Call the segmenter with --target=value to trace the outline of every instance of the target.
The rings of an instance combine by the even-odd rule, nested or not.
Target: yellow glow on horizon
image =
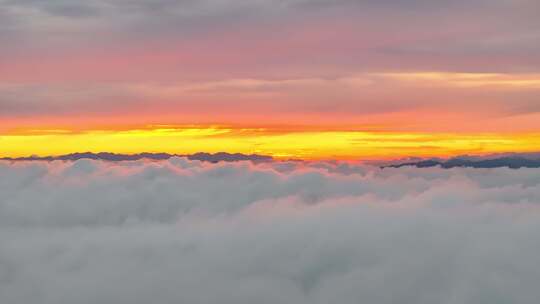
[[[312,130],[304,131],[283,131],[261,128],[237,128],[222,126],[192,126],[186,127],[163,126],[159,127],[125,130],[94,130],[71,132],[59,129],[15,133],[0,135],[0,157],[17,157],[33,155],[58,155],[77,152],[108,152],[121,153],[160,152],[187,154],[199,152],[223,152],[253,153],[269,155],[279,159],[295,158],[304,159],[371,159],[394,158],[408,156],[451,156],[463,154],[479,154],[505,152],[529,152],[540,151],[540,134],[461,134],[337,131]]]
[[[404,82],[412,82],[424,85],[438,85],[459,87],[466,88],[490,86],[495,88],[540,89],[540,74],[511,74],[489,73],[464,73],[442,72],[404,72],[402,73],[385,73],[373,74],[380,76]]]

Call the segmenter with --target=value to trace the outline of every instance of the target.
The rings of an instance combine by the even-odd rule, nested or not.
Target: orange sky
[[[116,97],[91,93],[103,89],[90,86],[76,89],[72,87],[48,85],[38,94],[44,104],[33,113],[5,115],[0,128],[1,156],[56,155],[83,151],[128,153],[151,152],[187,153],[220,151],[265,154],[280,158],[325,159],[384,159],[411,156],[450,156],[466,154],[485,154],[503,152],[529,152],[540,151],[540,114],[536,110],[535,93],[539,92],[540,76],[535,74],[488,74],[432,72],[365,74],[332,80],[318,79],[272,80],[240,79],[215,82],[184,83],[171,85],[139,84],[124,85],[136,102],[129,99],[115,109]],[[11,89],[24,95],[23,88],[33,94],[41,90],[24,85],[14,85]],[[73,108],[71,97],[91,98],[86,104]],[[56,104],[63,98],[68,104]],[[534,97],[518,100],[519,96]],[[50,106],[59,107],[51,111]]]
[[[344,160],[365,159],[386,159],[410,156],[426,157],[435,156],[451,156],[467,154],[483,154],[503,152],[537,152],[540,146],[540,133],[506,134],[474,133],[461,134],[439,133],[424,133],[346,130],[330,130],[300,127],[274,128],[245,128],[226,126],[168,126],[162,125],[130,129],[115,130],[109,129],[100,130],[34,129],[20,130],[0,136],[2,143],[2,156],[18,157],[31,155],[57,155],[85,151],[99,152],[106,151],[131,154],[142,152],[165,152],[181,154],[188,154],[202,151],[211,152],[222,151],[270,155],[280,159],[340,159]]]
[[[44,0],[40,1],[10,1],[0,5],[0,156],[42,155],[84,151],[137,152],[148,151],[181,153],[222,151],[270,154],[278,157],[355,159],[412,156],[444,156],[468,153],[519,152],[540,150],[540,63],[538,1],[432,1],[412,0],[402,4],[391,1],[330,1],[322,0],[248,1],[234,0],[134,2],[93,0],[70,3]]]

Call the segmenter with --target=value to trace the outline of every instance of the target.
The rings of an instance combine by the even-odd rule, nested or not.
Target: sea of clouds
[[[254,164],[247,162],[212,164],[174,158],[158,162],[142,161],[111,163],[88,160],[72,162],[0,162],[0,304],[183,303],[257,304],[350,303],[450,304],[477,303],[537,303],[540,296],[540,169],[499,169],[379,168],[347,163],[317,162],[281,162]]]

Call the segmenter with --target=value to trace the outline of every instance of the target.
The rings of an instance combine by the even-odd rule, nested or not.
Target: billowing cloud
[[[348,163],[305,163],[299,162],[208,164],[175,157],[167,161],[110,163],[82,160],[71,163],[56,162],[0,163],[0,299],[2,303],[226,303],[445,303],[536,303],[539,294],[536,282],[540,277],[537,259],[540,218],[539,210],[540,182],[538,169],[418,169],[414,168],[382,169]]]

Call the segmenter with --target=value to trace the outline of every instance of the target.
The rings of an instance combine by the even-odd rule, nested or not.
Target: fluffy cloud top
[[[174,157],[168,161],[108,163],[85,160],[74,162],[0,163],[0,302],[8,304],[29,303],[344,303],[537,303],[540,268],[537,262],[540,234],[540,169],[419,169],[413,168],[381,169],[351,164],[330,163],[208,164]]]

